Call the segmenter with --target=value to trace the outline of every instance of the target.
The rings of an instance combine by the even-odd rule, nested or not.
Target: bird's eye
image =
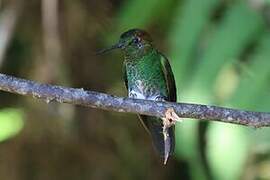
[[[134,38],[133,41],[133,43],[137,44],[138,42],[139,44],[139,38]]]

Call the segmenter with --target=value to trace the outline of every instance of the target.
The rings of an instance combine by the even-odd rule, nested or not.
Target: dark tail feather
[[[174,128],[173,126],[167,129],[166,132],[167,136],[165,138],[163,131],[163,124],[161,119],[156,117],[147,116],[141,115],[139,115],[140,119],[142,123],[146,129],[150,134],[152,138],[153,142],[155,148],[158,152],[164,159],[164,164],[166,164],[168,157],[173,154],[174,150],[175,143]]]

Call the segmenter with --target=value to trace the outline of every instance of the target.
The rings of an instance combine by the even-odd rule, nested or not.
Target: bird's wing
[[[123,77],[122,77],[124,81],[126,89],[128,90],[128,86],[127,75],[125,63],[124,65],[123,63],[122,70]]]
[[[175,81],[174,77],[169,61],[166,57],[166,56],[161,53],[160,54],[160,59],[162,67],[163,72],[166,80],[167,88],[169,94],[169,98],[168,100],[172,102],[176,102],[177,100],[177,94]],[[170,156],[174,151],[175,141],[174,128],[175,130],[174,126],[172,126],[166,130],[169,136],[168,137],[166,141],[164,138],[163,143],[160,139],[160,144],[163,145],[163,151],[165,160],[166,162],[166,157],[168,157],[168,153]],[[162,126],[163,128],[163,125]]]
[[[160,60],[162,65],[162,69],[166,80],[168,92],[169,92],[169,101],[176,102],[177,98],[176,92],[176,88],[174,76],[170,65],[168,59],[161,53],[160,53],[161,55]]]

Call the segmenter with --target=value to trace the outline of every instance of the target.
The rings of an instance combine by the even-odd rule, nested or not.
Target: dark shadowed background
[[[81,88],[103,92],[120,96],[127,96],[122,79],[122,69],[123,55],[117,51],[103,55],[94,55],[98,50],[108,47],[117,41],[122,32],[135,27],[147,30],[151,34],[157,48],[169,57],[176,78],[179,101],[184,102],[202,103],[258,111],[270,111],[270,0],[250,0],[246,1],[236,0],[166,0],[162,1],[156,0],[38,0],[0,0],[0,72],[41,82]],[[154,151],[149,137],[134,114],[117,113],[57,103],[46,103],[37,99],[0,92],[0,180],[47,180],[130,179],[139,179],[236,180],[240,179],[249,180],[270,179],[270,129],[256,129],[221,123],[212,123],[193,120],[186,120],[176,126],[176,152],[165,167]]]

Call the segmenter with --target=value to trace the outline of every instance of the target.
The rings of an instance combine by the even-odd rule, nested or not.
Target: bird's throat
[[[131,60],[136,60],[141,59],[145,56],[147,56],[153,53],[154,53],[155,49],[151,46],[144,46],[140,48],[132,48],[134,47],[125,48],[124,51],[125,58]]]

